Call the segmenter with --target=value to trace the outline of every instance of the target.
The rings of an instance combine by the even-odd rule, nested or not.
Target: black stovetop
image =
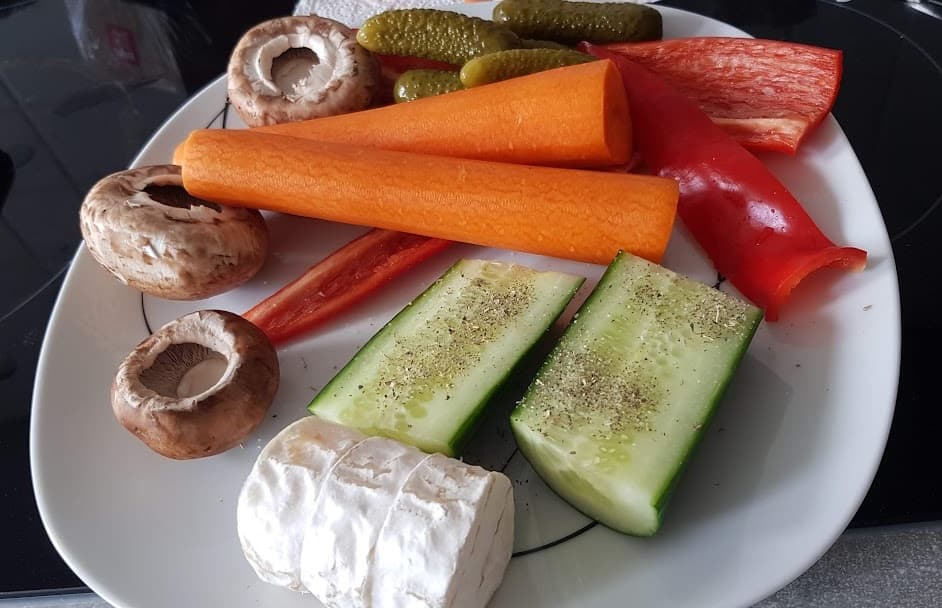
[[[0,0],[0,260],[3,282],[0,295],[0,475],[3,512],[0,521],[0,596],[77,588],[83,585],[58,558],[44,532],[36,509],[29,476],[28,428],[33,379],[45,326],[69,262],[79,242],[77,211],[86,190],[102,175],[125,167],[159,124],[192,93],[221,72],[234,39],[250,24],[291,10],[292,1],[232,2],[221,0],[105,0],[66,2]],[[828,46],[845,50],[844,82],[834,112],[853,145],[877,195],[892,240],[902,291],[903,331],[902,374],[894,424],[880,471],[852,525],[863,526],[942,519],[942,499],[937,480],[935,441],[942,427],[934,376],[942,329],[934,308],[942,298],[935,261],[942,261],[942,166],[938,147],[942,134],[942,21],[929,13],[942,8],[926,2],[923,12],[902,1],[862,0],[843,2],[804,0],[675,0],[664,3],[717,17],[759,36]],[[11,172],[14,178],[8,193],[3,189]]]

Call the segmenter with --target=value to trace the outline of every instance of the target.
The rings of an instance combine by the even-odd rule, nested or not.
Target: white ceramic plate
[[[897,279],[888,237],[867,179],[837,122],[828,118],[796,158],[768,157],[768,162],[832,239],[867,249],[869,268],[860,274],[822,273],[804,283],[779,323],[762,326],[673,499],[661,535],[648,539],[630,538],[595,525],[549,492],[515,451],[505,428],[506,403],[483,427],[468,458],[505,471],[516,480],[517,552],[492,606],[746,606],[775,591],[809,567],[841,533],[861,501],[875,473],[890,425],[898,378],[900,331]],[[494,258],[580,273],[590,278],[581,298],[601,274],[601,267],[468,246],[455,247],[316,334],[279,350],[283,380],[270,416],[242,447],[209,459],[179,463],[157,456],[117,424],[109,407],[109,387],[116,365],[147,333],[144,314],[153,328],[191,309],[215,307],[242,312],[363,229],[284,216],[269,217],[275,251],[257,278],[241,288],[205,302],[173,303],[142,296],[114,280],[81,248],[66,279],[48,329],[37,376],[31,431],[31,458],[36,497],[49,536],[66,561],[94,591],[119,607],[312,606],[312,599],[258,581],[238,548],[234,505],[243,480],[263,445],[281,428],[303,415],[311,397],[371,334],[459,256]],[[222,125],[226,85],[220,80],[207,87],[174,115],[143,150],[134,165],[167,163],[173,147],[193,128]],[[716,276],[680,228],[672,239],[665,265],[708,282]],[[745,35],[731,26],[665,7],[665,35]],[[466,13],[487,16],[491,3],[462,7]],[[230,112],[228,127],[239,122]]]

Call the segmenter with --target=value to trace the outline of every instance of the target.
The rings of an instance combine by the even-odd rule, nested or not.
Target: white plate
[[[829,117],[795,158],[767,157],[770,166],[798,196],[825,232],[837,241],[865,248],[870,254],[868,270],[860,274],[822,273],[804,283],[779,323],[762,326],[674,497],[660,535],[649,539],[629,538],[592,524],[548,491],[513,448],[501,425],[506,418],[500,410],[483,427],[470,457],[499,469],[509,457],[507,471],[516,481],[517,523],[516,550],[525,551],[583,531],[558,545],[513,559],[492,606],[682,606],[744,606],[770,594],[807,569],[842,532],[864,496],[878,465],[891,422],[898,377],[900,330],[897,279],[888,237],[867,179],[838,124]],[[144,297],[111,278],[80,248],[50,321],[37,376],[31,430],[31,460],[37,501],[49,535],[64,559],[91,588],[114,605],[125,607],[312,606],[312,599],[259,582],[241,554],[235,528],[235,505],[240,486],[262,446],[282,427],[303,415],[310,398],[376,329],[460,255],[496,258],[584,273],[593,285],[602,267],[461,245],[429,263],[315,335],[279,350],[284,380],[269,418],[241,448],[201,461],[177,462],[159,457],[118,425],[109,408],[109,387],[116,365],[147,333],[142,310],[154,327],[190,310],[211,306],[241,312],[363,229],[283,216],[269,218],[276,250],[256,280],[208,302],[174,303]],[[226,85],[220,80],[207,87],[175,114],[143,150],[134,165],[166,163],[174,145],[192,129],[221,124]],[[666,35],[745,35],[729,25],[663,7]],[[669,247],[665,265],[712,283],[715,275],[680,229]],[[492,4],[462,7],[466,13],[487,16]]]

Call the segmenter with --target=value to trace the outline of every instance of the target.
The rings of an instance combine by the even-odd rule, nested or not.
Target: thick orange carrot
[[[609,61],[566,67],[443,95],[354,113],[256,128],[260,131],[328,142],[345,143],[392,150],[525,164],[576,167],[593,167],[623,164],[630,158],[632,137],[630,118],[623,86]],[[183,150],[177,150],[174,161],[178,164]]]
[[[598,263],[609,263],[619,249],[659,262],[667,245],[675,215],[679,189],[675,181],[656,177],[518,165],[406,153],[307,140],[245,130],[204,130],[193,132],[187,140],[182,165],[184,187],[194,196],[229,204],[420,234],[427,236]]]

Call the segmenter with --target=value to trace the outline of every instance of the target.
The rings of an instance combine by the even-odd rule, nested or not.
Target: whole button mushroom
[[[252,127],[304,120],[356,111],[368,107],[379,84],[379,66],[372,54],[357,43],[355,33],[342,23],[312,15],[281,18],[261,23],[244,34],[231,55],[227,73],[229,98],[233,106],[248,126]]]
[[[272,403],[280,381],[277,354],[264,333],[244,318],[225,311],[205,310],[188,314],[169,323],[138,345],[120,365],[112,386],[111,400],[114,413],[121,424],[156,452],[173,459],[190,459],[218,454],[238,444],[258,426]]]
[[[123,171],[106,177],[93,186],[84,200],[80,212],[81,230],[87,247],[94,258],[121,281],[143,292],[163,298],[179,300],[203,299],[229,290],[245,282],[257,273],[267,257],[269,241],[266,224],[258,211],[225,206],[192,197],[183,189],[180,166],[161,165]]]

